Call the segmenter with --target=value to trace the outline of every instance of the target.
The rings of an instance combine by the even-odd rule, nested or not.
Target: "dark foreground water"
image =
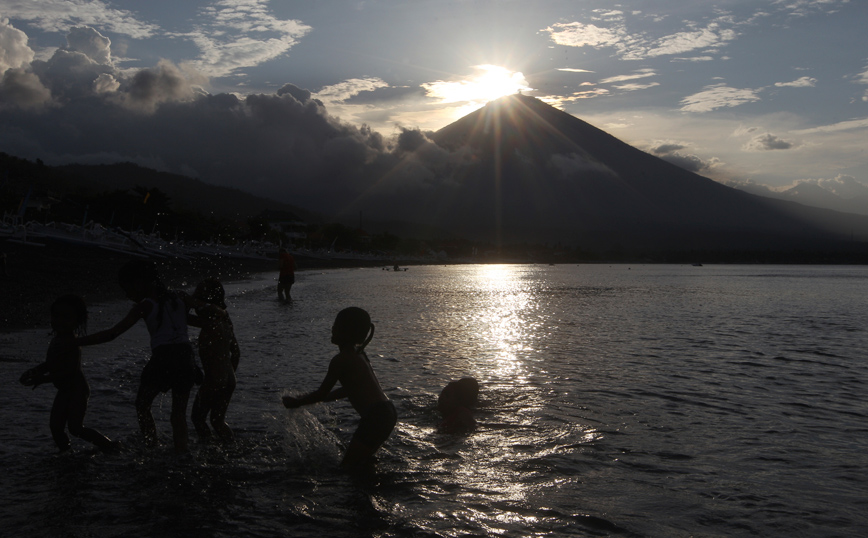
[[[0,536],[322,537],[398,536],[805,536],[868,536],[868,267],[840,267],[560,265],[415,267],[400,273],[371,269],[300,273],[291,306],[276,302],[273,275],[227,285],[230,310],[243,351],[237,391],[228,418],[239,439],[230,447],[192,443],[192,458],[176,458],[169,449],[168,396],[154,404],[165,447],[149,451],[140,446],[133,408],[138,376],[147,357],[147,334],[139,326],[114,343],[85,350],[85,370],[93,389],[86,423],[128,446],[120,455],[102,455],[76,439],[72,453],[57,455],[47,429],[53,386],[32,391],[17,384],[19,373],[43,359],[49,338],[45,330],[0,336]],[[368,350],[383,385],[397,406],[400,421],[373,471],[352,477],[335,469],[357,420],[346,401],[286,411],[279,396],[316,388],[335,349],[328,341],[335,312],[352,304],[369,309],[378,331]],[[466,375],[478,377],[483,387],[478,430],[464,437],[436,434],[436,396],[447,381]],[[92,332],[117,321],[130,304],[92,305]]]

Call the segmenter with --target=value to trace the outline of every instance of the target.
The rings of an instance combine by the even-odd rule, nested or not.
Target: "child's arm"
[[[46,382],[52,381],[49,369],[49,364],[47,361],[25,371],[19,379],[20,383],[25,386],[32,386],[34,390],[39,385]]]
[[[113,327],[96,333],[75,339],[75,346],[83,346],[94,345],[108,342],[113,340],[134,326],[137,321],[143,317],[142,309],[140,305],[135,305],[125,317]]]
[[[317,390],[299,398],[288,396],[284,396],[282,399],[284,406],[288,408],[295,408],[306,405],[324,401],[333,401],[326,399],[331,395],[330,391],[339,379],[339,355],[331,361],[327,374],[321,385]]]

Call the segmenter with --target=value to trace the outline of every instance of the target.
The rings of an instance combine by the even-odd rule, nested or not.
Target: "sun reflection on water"
[[[526,317],[527,313],[536,309],[536,299],[529,285],[523,278],[517,267],[506,265],[481,265],[474,277],[474,285],[482,294],[485,306],[478,309],[475,314],[474,326],[479,337],[485,341],[485,348],[490,351],[487,373],[492,376],[509,378],[515,383],[527,383],[528,371],[523,357],[533,350],[529,344],[532,339],[531,333],[535,328]]]

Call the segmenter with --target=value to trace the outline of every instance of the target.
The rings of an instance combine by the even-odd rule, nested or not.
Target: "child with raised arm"
[[[206,420],[210,412],[210,422],[220,440],[229,441],[233,439],[233,433],[225,421],[225,417],[236,383],[235,371],[239,363],[240,351],[231,320],[228,315],[216,315],[205,308],[196,308],[197,315],[188,317],[189,324],[201,328],[198,340],[199,355],[204,371],[204,380],[194,400],[191,418],[200,439],[207,439],[212,436]],[[225,311],[225,291],[220,281],[214,278],[209,278],[200,283],[193,294],[194,298]]]
[[[68,450],[71,446],[70,440],[65,431],[68,425],[69,433],[93,444],[104,452],[115,452],[119,447],[119,443],[113,442],[96,430],[82,426],[90,393],[90,389],[82,369],[80,348],[75,344],[75,336],[85,331],[88,313],[83,299],[75,295],[64,295],[55,300],[51,307],[51,326],[55,335],[49,345],[45,362],[25,372],[19,380],[23,385],[35,387],[44,382],[51,381],[58,390],[50,414],[50,430],[55,443],[61,452]]]
[[[346,396],[361,418],[341,464],[345,467],[354,467],[369,460],[390,435],[397,421],[395,407],[382,390],[364,349],[373,337],[374,327],[367,312],[360,308],[350,307],[339,312],[333,324],[331,342],[339,346],[339,353],[331,359],[325,379],[317,390],[299,398],[288,396],[282,397],[285,407],[292,408],[323,401],[333,401]],[[330,390],[339,380],[342,386],[338,390]]]
[[[120,268],[118,275],[119,284],[128,298],[135,303],[127,315],[112,328],[77,339],[76,343],[83,346],[103,343],[113,340],[128,330],[140,320],[144,320],[150,336],[151,358],[142,371],[141,380],[135,403],[138,421],[147,445],[156,446],[158,442],[155,422],[151,412],[151,406],[158,393],[172,391],[171,421],[174,446],[177,453],[186,453],[188,445],[186,414],[189,397],[194,382],[201,382],[201,373],[195,363],[193,351],[188,337],[187,312],[190,308],[208,306],[184,293],[168,289],[161,281],[153,264],[143,260],[132,260]]]

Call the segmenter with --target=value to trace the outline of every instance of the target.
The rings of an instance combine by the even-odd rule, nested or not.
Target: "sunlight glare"
[[[471,67],[481,72],[476,75],[459,80],[449,81],[439,81],[423,84],[428,96],[439,98],[442,103],[460,103],[465,102],[480,106],[487,102],[506,95],[514,94],[519,91],[532,91],[522,72],[515,72],[503,67],[487,64]]]
[[[481,334],[486,335],[490,348],[495,351],[491,366],[500,375],[509,377],[518,382],[524,381],[527,375],[526,368],[519,356],[529,350],[529,334],[534,328],[523,315],[533,310],[536,305],[521,280],[515,267],[504,265],[488,265],[480,268],[477,278],[477,286],[485,292],[488,298],[488,308],[480,321]]]

